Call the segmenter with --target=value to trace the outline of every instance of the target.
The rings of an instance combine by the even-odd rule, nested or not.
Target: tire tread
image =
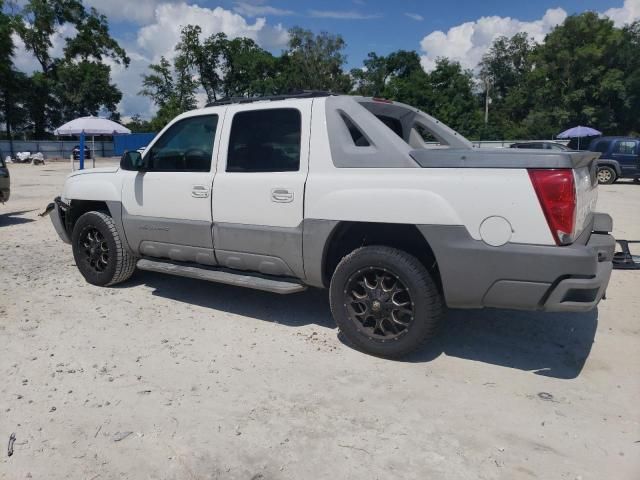
[[[137,258],[130,253],[124,246],[118,232],[114,221],[112,217],[106,213],[101,211],[90,211],[89,213],[99,217],[105,224],[113,238],[116,246],[116,250],[115,254],[116,260],[116,265],[114,274],[111,280],[103,286],[111,286],[128,280],[133,274],[136,268]]]
[[[425,302],[429,314],[427,323],[420,338],[406,348],[383,353],[385,358],[400,358],[419,348],[431,339],[437,332],[441,319],[444,315],[445,308],[442,296],[429,272],[418,259],[406,252],[387,246],[378,245],[361,247],[347,254],[339,263],[336,269],[348,269],[351,263],[364,253],[384,257],[392,263],[410,275],[414,275],[424,287],[418,294]],[[335,310],[343,303],[336,298],[333,285],[329,294],[332,313],[335,319],[339,318],[339,313]],[[365,342],[350,338],[351,342],[358,348],[369,351]],[[340,325],[338,321],[339,330],[345,333]]]

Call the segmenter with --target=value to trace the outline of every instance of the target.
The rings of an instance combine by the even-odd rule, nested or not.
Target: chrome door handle
[[[271,198],[273,202],[282,203],[289,203],[293,201],[294,197],[294,193],[289,190],[281,188],[276,188],[271,191]]]
[[[208,198],[209,196],[210,190],[209,192],[209,187],[205,185],[193,185],[192,187],[191,196],[195,198]]]

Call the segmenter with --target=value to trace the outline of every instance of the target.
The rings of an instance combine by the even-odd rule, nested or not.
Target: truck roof
[[[220,106],[222,105],[251,103],[261,101],[276,101],[290,99],[302,99],[333,96],[339,95],[331,92],[315,90],[299,90],[301,91],[296,91],[286,94],[265,96],[247,97],[226,97],[207,104],[206,107]]]

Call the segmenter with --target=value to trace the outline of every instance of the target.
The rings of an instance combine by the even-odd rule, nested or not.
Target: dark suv
[[[81,146],[77,145],[73,148],[72,152],[74,161],[75,160],[79,160],[80,158],[80,147]],[[92,153],[89,147],[85,145],[84,150],[84,159],[91,159],[92,157]]]
[[[640,139],[629,137],[599,137],[592,141],[589,146],[589,151],[600,152],[601,156],[597,162],[598,168],[598,181],[602,184],[609,184],[613,183],[620,178],[632,178],[636,180],[640,179]]]
[[[10,194],[10,178],[9,171],[5,163],[4,159],[0,156],[0,204],[8,201]]]

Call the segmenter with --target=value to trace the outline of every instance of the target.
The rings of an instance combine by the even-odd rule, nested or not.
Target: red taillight
[[[371,99],[375,102],[382,103],[393,104],[393,101],[385,98],[375,97],[374,97]]]
[[[572,243],[575,225],[576,201],[576,193],[572,169],[530,169],[528,172],[549,226],[557,245]]]

